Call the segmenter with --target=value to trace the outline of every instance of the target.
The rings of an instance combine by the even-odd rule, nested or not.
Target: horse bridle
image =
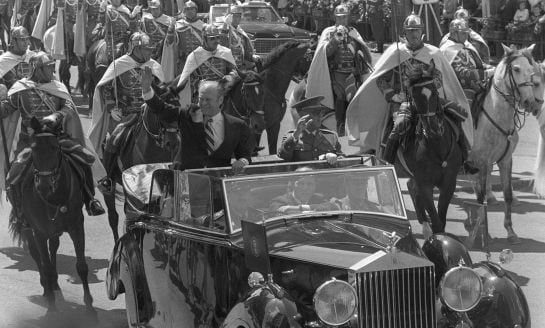
[[[504,98],[507,103],[513,107],[514,111],[513,119],[514,125],[513,129],[510,131],[503,129],[490,115],[483,107],[482,111],[485,116],[499,132],[507,138],[506,146],[502,154],[496,163],[501,161],[505,157],[509,150],[511,142],[511,139],[515,131],[519,131],[525,124],[525,120],[526,114],[524,110],[521,111],[518,106],[517,95],[520,97],[520,87],[534,87],[535,83],[531,81],[528,81],[517,84],[514,79],[511,63],[517,58],[524,56],[532,63],[532,61],[522,54],[520,54],[512,59],[510,63],[508,63],[506,68],[509,75],[509,88],[513,94],[508,94],[499,89],[496,83],[492,83],[494,90]],[[544,104],[544,99],[537,99],[534,95],[535,101],[539,104]],[[524,118],[521,124],[521,114]]]
[[[245,121],[250,119],[253,113],[254,114],[262,116],[265,114],[263,110],[256,110],[248,104],[248,100],[246,88],[249,87],[255,87],[260,85],[265,86],[259,81],[253,81],[251,82],[243,82],[242,81],[243,85],[241,89],[241,93],[244,105],[246,109],[246,114],[241,113],[231,97],[230,98],[230,102],[232,107],[234,111],[241,119]]]
[[[158,146],[163,149],[165,148],[165,143],[164,136],[163,138],[164,133],[178,133],[179,129],[178,128],[170,127],[165,127],[161,125],[160,129],[158,134],[154,134],[149,128],[146,122],[145,115],[148,108],[146,105],[142,114],[142,125],[147,134],[151,136],[155,141]]]
[[[34,181],[35,185],[39,184],[40,180],[43,178],[49,178],[50,183],[52,187],[53,193],[57,189],[60,172],[61,163],[62,163],[60,156],[60,148],[59,150],[59,157],[58,164],[53,170],[47,171],[41,171],[34,168],[33,172],[34,176]],[[50,136],[56,137],[56,135],[52,133],[46,132],[38,133],[33,136],[38,137],[52,137]]]

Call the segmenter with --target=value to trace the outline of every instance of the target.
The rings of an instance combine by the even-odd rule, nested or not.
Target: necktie
[[[207,146],[207,154],[210,155],[214,150],[214,144],[215,146],[214,138],[214,134],[212,128],[212,119],[208,119],[205,123],[205,138]]]

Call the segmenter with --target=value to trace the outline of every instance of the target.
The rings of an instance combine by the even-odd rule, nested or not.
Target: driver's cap
[[[315,114],[322,113],[320,112],[328,107],[322,105],[322,101],[324,100],[324,96],[319,95],[302,100],[292,105],[292,107],[296,109],[299,114],[302,115],[311,114],[311,113]]]

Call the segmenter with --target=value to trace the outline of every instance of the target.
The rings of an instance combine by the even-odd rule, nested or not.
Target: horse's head
[[[302,44],[303,48],[307,47],[304,54],[298,59],[295,70],[294,74],[299,75],[301,78],[307,74],[310,68],[314,55],[318,43],[311,40],[311,42],[309,43]]]
[[[409,93],[418,114],[431,116],[435,114],[440,106],[440,99],[438,89],[434,82],[433,72],[435,69],[434,61],[432,60],[429,68],[427,71],[423,71],[420,75],[416,76],[414,74],[408,86]]]
[[[157,145],[161,148],[173,153],[177,150],[180,144],[180,140],[178,122],[162,122],[159,118],[152,114],[146,109],[144,112],[143,123],[147,133],[154,138]],[[176,106],[179,106],[179,93],[181,88],[178,88],[177,84],[177,80],[167,83],[152,84],[152,87],[155,93],[160,98],[166,103]]]
[[[239,100],[240,107],[233,103],[233,108],[241,118],[246,119],[250,127],[255,131],[261,132],[265,129],[264,108],[264,94],[263,79],[260,74],[250,70],[244,71],[239,70],[237,73],[241,77],[240,92],[242,105]],[[238,101],[234,99],[231,101]]]
[[[543,100],[543,84],[540,79],[536,74],[540,74],[542,72],[537,70],[538,67],[532,57],[532,51],[535,45],[519,50],[502,45],[504,49],[504,56],[497,67],[494,76],[494,88],[510,103],[516,107],[519,107],[528,112],[535,112],[537,105],[536,103]]]
[[[32,117],[30,121],[30,127],[34,130],[31,137],[31,153],[34,170],[34,179],[35,187],[40,193],[45,194],[54,193],[57,189],[60,175],[61,159],[61,152],[58,138],[60,131],[60,127],[51,127],[46,124],[41,123],[37,118]]]

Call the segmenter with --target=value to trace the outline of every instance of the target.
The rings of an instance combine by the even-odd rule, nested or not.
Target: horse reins
[[[245,120],[249,120],[252,113],[263,116],[265,114],[263,110],[253,110],[253,109],[248,103],[248,99],[246,89],[246,87],[254,87],[260,85],[262,85],[262,83],[258,81],[253,81],[255,82],[243,82],[243,87],[242,85],[241,91],[243,102],[246,109],[246,115],[242,114],[238,109],[231,96],[230,98],[230,102],[232,107],[235,112],[241,119]]]
[[[506,146],[502,154],[494,164],[501,161],[508,153],[510,146],[512,137],[516,131],[520,131],[525,124],[526,115],[523,109],[522,112],[518,106],[517,97],[520,97],[520,87],[535,87],[534,82],[528,81],[517,84],[514,79],[511,63],[507,65],[509,77],[509,89],[514,94],[509,94],[504,92],[498,87],[496,83],[492,83],[494,89],[498,94],[502,96],[507,103],[512,106],[514,111],[513,120],[514,127],[511,131],[507,131],[498,124],[483,107],[482,111],[487,119],[491,122],[493,126],[505,136],[507,140]],[[545,101],[536,98],[536,102],[542,103]],[[520,57],[525,55],[519,55],[512,60]],[[519,119],[522,114],[524,120]]]

